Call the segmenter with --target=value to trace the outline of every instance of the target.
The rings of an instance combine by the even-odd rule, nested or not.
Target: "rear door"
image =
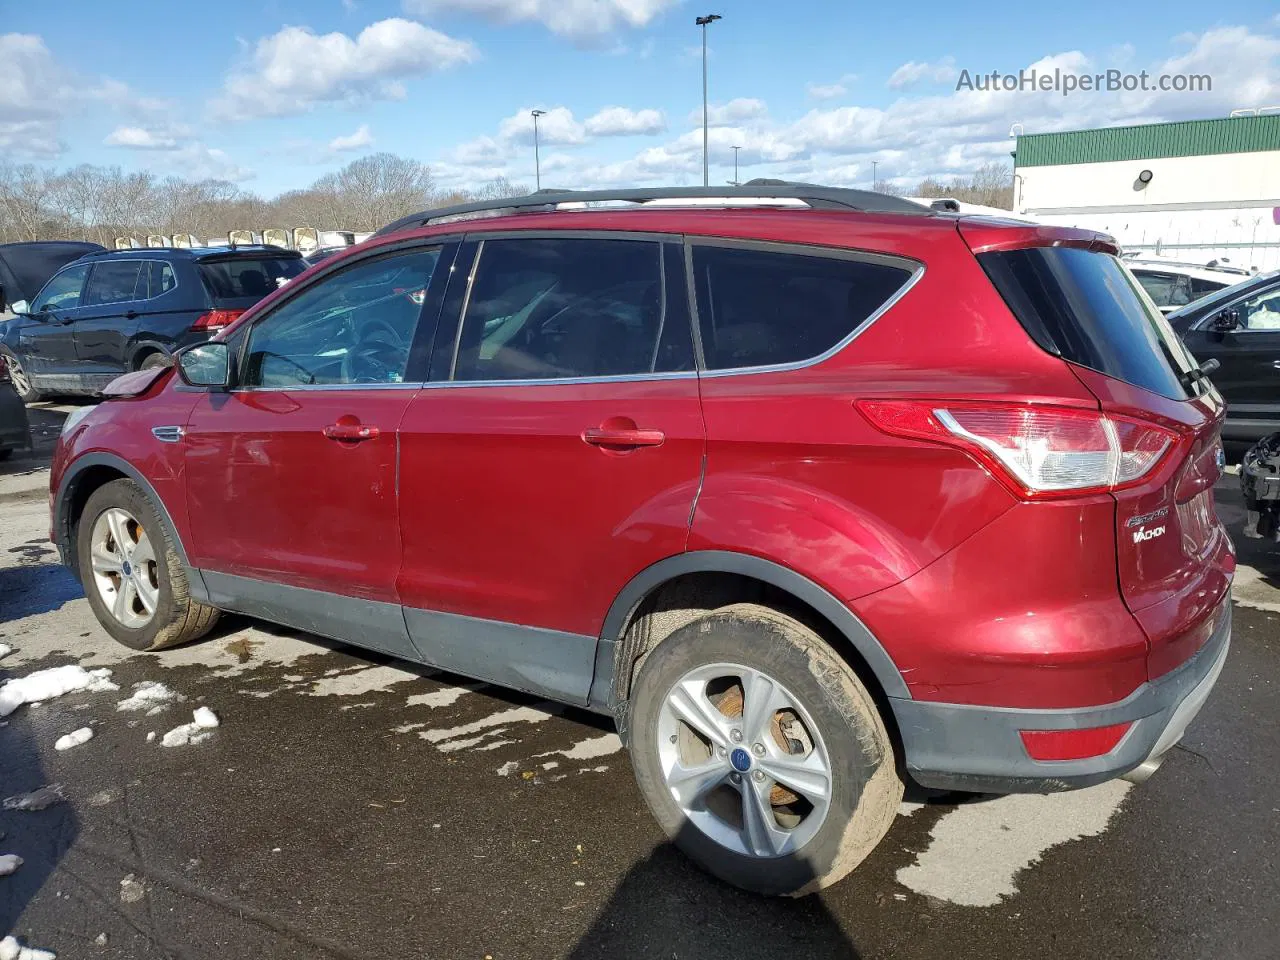
[[[1233,549],[1214,508],[1212,488],[1222,467],[1220,434],[1226,405],[1208,381],[1187,376],[1196,364],[1165,319],[1113,256],[1077,246],[1024,248],[979,254],[978,258],[1023,326],[1059,353],[1099,401],[1117,431],[1141,431],[1151,442],[1130,454],[1136,460],[1151,456],[1156,464],[1139,484],[1115,492],[1118,578],[1122,596],[1146,632],[1151,645],[1149,675],[1157,677],[1187,659],[1208,638],[1217,622],[1235,565]]]
[[[680,246],[627,235],[525,237],[487,238],[475,245],[473,268],[456,267],[434,351],[432,384],[412,401],[401,427],[401,519],[405,559],[399,589],[413,643],[427,662],[513,687],[580,703],[587,699],[603,616],[622,587],[646,566],[684,550],[703,458],[704,438]]]
[[[87,386],[100,388],[129,369],[127,361],[128,346],[138,327],[138,313],[136,301],[146,297],[147,278],[146,261],[139,259],[104,259],[96,262],[85,289],[79,318],[73,327],[78,371]]]

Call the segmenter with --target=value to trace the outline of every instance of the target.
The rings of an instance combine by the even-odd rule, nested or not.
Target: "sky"
[[[531,110],[540,109],[542,185],[570,188],[702,183],[701,34],[696,15],[722,14],[708,29],[711,184],[733,180],[733,146],[739,146],[740,180],[759,176],[866,187],[873,175],[906,187],[927,176],[966,175],[988,161],[1009,161],[1014,123],[1027,133],[1228,115],[1231,109],[1280,105],[1280,15],[1273,0],[1166,0],[1158,5],[1099,2],[967,5],[921,0],[903,4],[742,0],[618,0],[243,0],[20,3],[0,0],[0,161],[64,167],[86,162],[188,177],[227,179],[267,197],[299,187],[367,153],[387,151],[426,162],[441,189],[471,188],[500,175],[532,187],[535,177]],[[1211,91],[1052,92],[956,89],[960,78],[1030,69],[1074,73],[1209,74]]]

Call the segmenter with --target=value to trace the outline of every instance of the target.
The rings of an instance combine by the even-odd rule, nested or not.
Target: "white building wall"
[[[1226,257],[1235,265],[1266,271],[1280,268],[1280,151],[1062,165],[1018,167],[1015,182],[1015,210],[1049,222],[1103,231],[1115,237],[1125,247],[1201,261]],[[1144,188],[1136,179],[1142,170],[1152,170],[1152,180]]]

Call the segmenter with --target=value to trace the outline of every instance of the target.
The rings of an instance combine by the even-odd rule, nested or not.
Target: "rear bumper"
[[[997,793],[1042,793],[1083,787],[1120,777],[1152,761],[1158,761],[1180,738],[1206,701],[1222,669],[1230,646],[1231,616],[1230,600],[1224,600],[1213,634],[1197,654],[1174,671],[1145,684],[1121,701],[1097,707],[1039,710],[962,705],[897,699],[891,701],[903,742],[907,771],[922,787]],[[1132,726],[1110,753],[1081,760],[1046,762],[1034,760],[1027,754],[1018,732],[1022,730],[1056,730],[1101,727],[1131,721]]]

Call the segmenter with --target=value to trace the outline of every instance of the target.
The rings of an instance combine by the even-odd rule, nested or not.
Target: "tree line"
[[[117,236],[193,235],[202,240],[226,236],[229,230],[308,226],[323,230],[373,231],[399,217],[423,209],[475,200],[527,194],[529,187],[499,177],[474,191],[438,191],[427,164],[388,153],[378,153],[355,160],[336,172],[326,174],[307,187],[266,199],[233,183],[215,179],[193,181],[176,176],[160,177],[148,171],[126,172],[119,168],[83,164],[62,170],[34,165],[0,162],[0,242],[58,239],[90,240],[111,248]]]
[[[902,188],[889,181],[877,182],[875,189],[879,192],[899,196],[908,196],[932,198],[950,198],[963,202],[1013,210],[1013,170],[1008,164],[992,162],[979,167],[971,177],[953,177],[948,183],[932,177],[922,180],[913,188]]]

